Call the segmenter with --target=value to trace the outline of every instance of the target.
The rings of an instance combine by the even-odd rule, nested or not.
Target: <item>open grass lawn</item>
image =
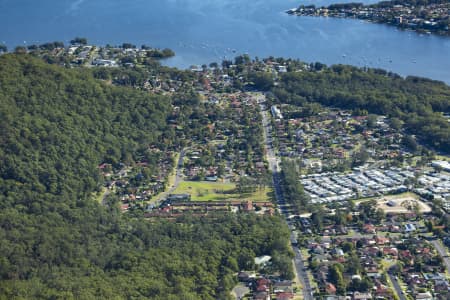
[[[251,200],[255,202],[262,201],[270,201],[273,193],[271,188],[267,187],[261,190],[257,189],[254,193],[247,193],[240,195],[236,189],[236,185],[232,183],[208,182],[202,181],[182,181],[172,194],[181,194],[185,193],[190,194],[193,201],[218,201],[231,200],[233,199],[238,200],[242,199],[243,201],[247,200]]]
[[[213,140],[209,141],[209,144],[212,145],[216,145],[223,144],[227,142],[226,140]]]
[[[92,195],[93,199],[97,202],[101,204],[103,199],[104,194],[106,191],[106,187],[102,187],[101,191],[97,192],[94,192]]]
[[[439,160],[450,161],[448,156],[440,155],[436,155],[436,159]]]
[[[383,270],[387,270],[386,271],[393,265],[396,264],[396,260],[381,259],[381,264],[383,268]]]
[[[301,247],[303,248],[300,248],[302,255],[303,260],[307,260],[306,261],[309,259],[310,255],[308,251],[308,249]],[[308,262],[305,262],[305,265],[309,265]]]

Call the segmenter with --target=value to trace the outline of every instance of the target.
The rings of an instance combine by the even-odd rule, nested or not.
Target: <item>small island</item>
[[[450,36],[449,26],[450,24],[450,0],[394,0],[392,1],[383,1],[375,4],[365,5],[362,3],[351,3],[333,4],[327,7],[317,7],[313,5],[302,5],[297,8],[294,8],[287,11],[288,14],[300,16],[316,16],[346,18],[354,18],[368,21],[396,26],[402,29],[415,31],[420,33]]]

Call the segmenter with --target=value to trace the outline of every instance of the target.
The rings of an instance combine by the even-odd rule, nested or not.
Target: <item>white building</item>
[[[450,172],[450,163],[446,161],[432,161],[432,166],[436,168],[439,168],[447,172]]]
[[[279,119],[283,119],[283,117],[281,113],[280,109],[278,109],[274,104],[271,108],[271,111],[274,118]]]

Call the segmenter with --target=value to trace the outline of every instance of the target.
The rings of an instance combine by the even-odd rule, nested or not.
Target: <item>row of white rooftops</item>
[[[383,170],[373,169],[372,170],[356,171],[346,174],[336,172],[307,175],[301,175],[301,181],[304,186],[305,191],[309,194],[312,203],[325,203],[337,201],[342,201],[358,197],[368,197],[380,194],[384,194],[397,191],[408,190],[404,184],[406,179],[414,177],[414,173],[408,170],[396,169]]]
[[[435,199],[442,199],[440,200],[449,199],[450,201],[450,175],[443,173],[429,173],[423,175],[418,179],[418,183],[423,186],[423,188],[419,188],[414,191],[417,193],[423,195],[433,195]]]

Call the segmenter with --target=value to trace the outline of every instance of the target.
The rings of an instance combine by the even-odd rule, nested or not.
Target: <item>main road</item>
[[[263,94],[259,94],[255,97],[260,104],[260,109],[262,118],[263,136],[266,152],[266,157],[269,164],[269,169],[272,173],[272,177],[274,189],[274,192],[278,206],[281,212],[285,217],[287,222],[289,214],[286,208],[286,204],[282,192],[280,184],[280,177],[279,173],[280,169],[280,162],[278,157],[276,156],[271,139],[269,141],[270,131],[269,133],[270,121],[267,110],[264,103],[266,98]],[[294,232],[294,228],[290,225],[288,225],[291,231],[291,235],[290,237],[293,248],[295,254],[294,263],[297,275],[303,288],[303,300],[313,300],[313,294],[310,283],[303,260],[301,252],[297,245],[297,240]]]

